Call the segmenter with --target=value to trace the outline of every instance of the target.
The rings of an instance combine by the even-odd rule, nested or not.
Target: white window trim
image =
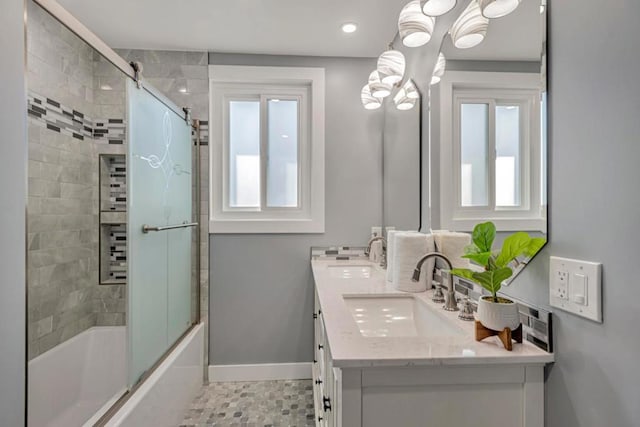
[[[209,229],[211,234],[224,233],[325,233],[325,161],[324,157],[325,131],[325,73],[323,68],[277,67],[233,66],[210,65],[209,70],[210,96],[209,100],[210,114],[209,127],[210,148],[210,183]],[[228,200],[226,186],[224,138],[226,127],[220,105],[214,103],[214,89],[249,83],[260,85],[289,86],[288,91],[302,90],[291,85],[307,86],[309,91],[310,105],[300,108],[310,108],[307,128],[300,127],[300,132],[307,132],[308,144],[302,144],[299,154],[301,161],[306,162],[309,172],[299,180],[299,193],[300,209],[285,209],[269,208],[256,213],[249,210],[224,210],[224,200]]]
[[[458,202],[460,198],[460,185],[459,168],[450,166],[459,164],[460,154],[459,146],[455,143],[458,137],[459,127],[454,121],[454,109],[458,101],[475,90],[496,89],[498,97],[510,98],[507,92],[520,91],[524,93],[541,90],[540,74],[527,73],[476,72],[452,71],[445,74],[440,83],[440,187],[440,216],[442,228],[461,231],[472,231],[477,222],[493,221],[500,231],[539,231],[546,232],[546,207],[539,204],[522,209],[505,209],[500,211],[486,208],[461,208]],[[533,164],[529,173],[523,175],[523,179],[531,181],[524,183],[528,191],[522,194],[524,206],[532,200],[541,200],[541,165],[537,162],[526,162],[528,167]],[[531,143],[522,154],[529,159],[539,159],[541,155],[541,145]],[[529,134],[529,141],[540,141],[540,126],[527,126]],[[529,107],[529,117],[540,117],[540,102],[533,102]],[[493,185],[491,178],[489,185]]]

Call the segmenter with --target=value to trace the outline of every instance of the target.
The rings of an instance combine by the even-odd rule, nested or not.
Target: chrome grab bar
[[[174,229],[183,228],[194,227],[198,226],[198,222],[189,223],[185,222],[180,224],[165,226],[150,226],[146,224],[142,226],[142,232],[146,234],[152,231],[156,232]]]

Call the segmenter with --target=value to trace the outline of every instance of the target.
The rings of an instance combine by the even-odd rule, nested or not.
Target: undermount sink
[[[464,334],[461,329],[436,313],[432,307],[427,306],[424,302],[409,295],[392,296],[388,295],[343,295],[343,299],[353,317],[362,336],[367,337],[438,337]]]
[[[367,265],[329,265],[328,268],[329,272],[329,276],[333,278],[349,279],[356,278],[371,278],[371,266]]]

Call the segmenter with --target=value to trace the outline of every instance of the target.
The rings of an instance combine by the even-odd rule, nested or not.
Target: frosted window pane
[[[269,99],[268,104],[268,151],[267,174],[267,207],[298,207],[298,133],[298,100],[281,100]]]
[[[232,207],[260,207],[260,101],[230,101],[229,106],[229,204]]]
[[[461,104],[461,111],[461,206],[488,206],[488,195],[488,104]]]
[[[520,189],[521,174],[520,167],[521,162],[520,143],[520,107],[516,105],[503,105],[496,107],[496,180],[495,184],[496,198],[496,206],[505,207],[519,206],[521,198]]]

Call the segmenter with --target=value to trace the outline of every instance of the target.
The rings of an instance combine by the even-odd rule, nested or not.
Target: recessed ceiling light
[[[345,33],[354,33],[357,29],[357,24],[353,23],[346,23],[342,25],[342,31]]]

